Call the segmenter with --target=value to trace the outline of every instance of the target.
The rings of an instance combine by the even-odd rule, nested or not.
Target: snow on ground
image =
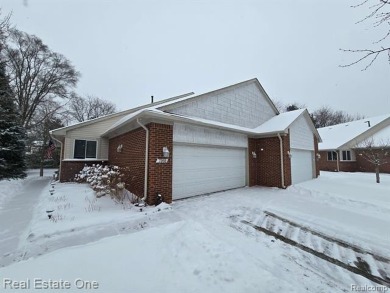
[[[22,189],[23,183],[25,181],[30,179],[32,174],[36,173],[38,171],[36,170],[29,170],[27,173],[28,177],[25,179],[19,179],[1,180],[0,183],[0,210],[3,209],[3,203],[9,200],[14,196]]]
[[[91,190],[85,184],[55,184],[53,196],[49,192],[53,187],[48,184],[42,189],[34,208],[34,214],[24,228],[13,232],[21,235],[18,247],[11,253],[16,257],[0,264],[6,267],[0,269],[3,289],[4,279],[18,281],[30,279],[30,291],[34,292],[33,279],[69,281],[71,289],[63,290],[69,292],[79,292],[84,281],[96,281],[99,288],[93,292],[290,292],[350,292],[352,284],[374,286],[372,282],[242,224],[241,219],[255,224],[264,216],[263,212],[268,211],[330,236],[347,241],[383,256],[390,256],[390,212],[390,175],[382,175],[382,183],[377,185],[373,174],[322,172],[320,178],[302,183],[284,190],[260,187],[244,188],[174,202],[171,206],[166,204],[141,210],[133,206],[117,204],[108,198],[95,199]],[[46,210],[54,209],[52,221],[48,219]]]
[[[19,179],[17,180],[6,180],[0,181],[0,209],[4,208],[2,206],[2,204],[3,202],[8,200],[19,191],[22,187],[22,181],[24,180]]]

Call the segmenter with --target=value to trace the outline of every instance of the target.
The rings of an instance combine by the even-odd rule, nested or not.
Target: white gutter
[[[282,139],[279,132],[278,134],[277,134],[277,135],[279,139],[280,143],[280,149],[281,165],[281,182],[282,188],[286,188],[284,181],[284,167],[283,150],[283,143]]]
[[[147,197],[148,177],[148,158],[149,140],[149,132],[148,128],[139,121],[139,118],[137,118],[137,122],[144,130],[145,128],[146,133],[145,152],[145,161],[144,180],[144,197],[140,200],[145,201],[146,201]]]

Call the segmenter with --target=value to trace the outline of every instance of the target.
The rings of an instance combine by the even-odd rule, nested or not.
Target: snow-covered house
[[[149,204],[154,203],[159,193],[167,203],[177,199],[240,187],[257,185],[283,187],[317,177],[319,173],[316,162],[317,147],[320,137],[305,109],[280,114],[257,79],[246,81],[199,95],[187,94],[51,131],[52,137],[61,142],[62,156],[60,171],[60,181],[69,181],[87,164],[106,162],[130,169],[132,176],[126,187],[137,195],[146,197]]]
[[[375,148],[381,149],[384,147],[390,148],[390,114],[383,115],[359,120],[321,128],[317,129],[322,139],[322,143],[319,143],[320,158],[319,162],[320,170],[328,171],[365,172],[374,172],[374,165],[366,160],[362,155],[362,150],[367,149],[367,146],[371,145],[371,149],[375,150]],[[381,172],[390,173],[390,164],[381,165]]]

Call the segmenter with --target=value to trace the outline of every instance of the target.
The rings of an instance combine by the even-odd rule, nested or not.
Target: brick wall
[[[167,125],[151,123],[145,126],[149,129],[148,173],[148,178],[147,203],[151,205],[155,204],[158,193],[162,195],[165,202],[172,203],[172,169],[173,135],[173,129],[172,125]],[[125,175],[126,188],[139,197],[143,197],[144,193],[145,163],[145,145],[146,133],[143,128],[138,128],[134,130],[113,138],[109,140],[109,160],[110,164],[128,168],[128,174]],[[163,158],[163,147],[168,147],[170,154],[167,163],[157,163],[156,161]],[[117,153],[117,148],[121,143],[123,146],[122,152]]]
[[[116,165],[123,168],[128,168],[129,170],[126,174],[125,178],[126,188],[139,197],[143,197],[144,193],[144,181],[145,159],[145,145],[146,133],[143,128],[138,128],[109,140],[109,152],[108,156],[110,165]],[[117,148],[120,144],[124,145],[121,152],[117,152]]]
[[[319,169],[323,171],[337,171],[337,161],[328,161],[327,158],[327,151],[320,151],[320,156],[321,156],[318,162]]]
[[[273,187],[282,187],[281,176],[280,144],[278,136],[269,138],[249,138],[248,142],[249,160],[249,186],[257,185]],[[284,177],[285,181],[283,185],[287,186],[291,185],[291,161],[287,153],[290,149],[289,135],[287,135],[282,137],[283,143],[284,167]],[[252,151],[256,152],[257,157],[253,159]]]
[[[171,203],[172,201],[172,169],[173,147],[173,125],[167,125],[154,123],[150,123],[148,126],[150,138],[149,151],[149,159],[148,198],[148,204],[154,204],[156,201],[157,194],[161,194],[163,198],[164,202]],[[170,153],[167,163],[156,163],[157,159],[163,159],[163,147],[167,147]]]
[[[375,172],[375,166],[371,163],[369,162],[361,156],[359,155],[359,151],[357,151],[356,154],[357,167],[357,171],[362,172]],[[389,163],[385,164],[380,166],[380,172],[383,173],[390,173],[390,161],[390,156],[388,160],[389,162]],[[389,152],[390,154],[390,150],[389,148]]]
[[[73,181],[75,176],[75,174],[77,174],[83,169],[85,165],[89,166],[93,164],[106,164],[106,162],[104,161],[62,161],[61,164],[60,177],[60,181],[62,182],[66,182]]]
[[[358,150],[356,153],[356,161],[339,161],[339,170],[345,172],[375,172],[375,166],[369,162],[359,155]],[[327,171],[337,171],[337,161],[327,161],[327,152],[322,150],[321,154],[321,158],[319,162],[320,170]],[[390,173],[390,163],[380,166],[380,171],[384,173]]]
[[[357,162],[355,161],[340,161],[338,156],[338,161],[339,167],[337,167],[337,161],[328,161],[327,158],[327,151],[321,151],[320,153],[321,157],[319,161],[318,160],[319,169],[323,171],[330,171],[335,172],[339,171],[348,172],[356,172],[357,170]]]

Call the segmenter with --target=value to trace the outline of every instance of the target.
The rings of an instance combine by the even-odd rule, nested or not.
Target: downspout
[[[283,189],[287,188],[286,187],[284,183],[284,167],[283,150],[283,143],[282,139],[280,135],[280,133],[277,134],[277,135],[279,139],[280,143],[280,150],[281,166],[281,181],[282,185],[281,183]]]
[[[148,177],[148,158],[149,140],[149,132],[148,128],[139,121],[139,118],[137,118],[137,123],[146,131],[146,135],[145,152],[145,161],[144,180],[144,197],[140,200],[145,201],[146,201],[147,197]]]
[[[58,180],[61,181],[61,173],[62,169],[63,151],[63,145],[62,141],[61,141],[50,134],[50,137],[54,139],[55,141],[59,142],[61,147],[60,154],[60,163],[58,175]]]

